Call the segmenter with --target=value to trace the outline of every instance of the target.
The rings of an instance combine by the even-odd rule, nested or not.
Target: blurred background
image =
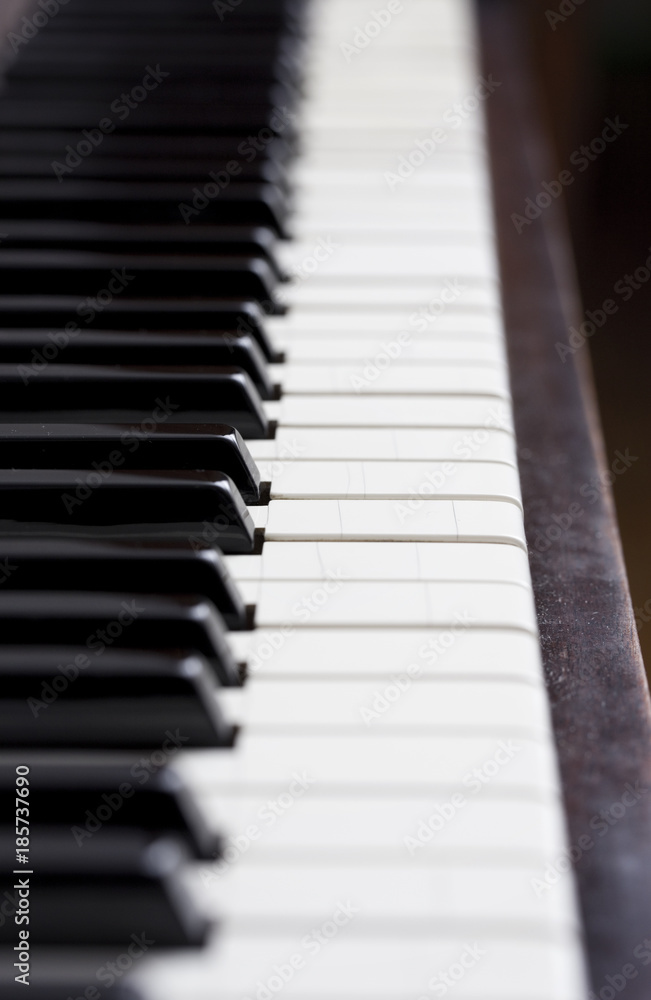
[[[615,299],[619,308],[588,341],[595,378],[609,465],[619,452],[637,457],[628,470],[616,478],[613,487],[632,595],[647,672],[651,676],[651,284],[639,270],[651,254],[651,0],[528,0],[527,16],[537,73],[546,103],[560,170],[571,169],[576,181],[565,189],[564,198],[569,221],[584,312],[600,309],[606,299]],[[590,144],[602,134],[607,118],[629,126],[600,153],[600,143]]]

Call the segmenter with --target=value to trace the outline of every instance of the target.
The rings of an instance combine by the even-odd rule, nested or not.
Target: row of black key
[[[275,296],[284,276],[276,260],[275,242],[286,233],[290,206],[288,171],[297,143],[295,111],[299,92],[304,0],[252,0],[227,6],[196,0],[78,0],[58,12],[9,66],[0,102],[0,269],[0,508],[0,723],[8,751],[0,761],[2,857],[13,857],[17,773],[28,768],[30,823],[32,994],[43,1000],[92,995],[97,968],[141,933],[155,948],[200,945],[210,929],[184,889],[181,871],[189,859],[217,857],[222,846],[170,764],[190,747],[231,747],[238,736],[220,709],[219,688],[243,683],[243,665],[235,662],[225,634],[251,627],[253,616],[224,567],[223,553],[252,553],[261,544],[245,505],[265,502],[263,485],[244,441],[273,433],[262,402],[277,395],[267,364],[282,360],[266,337],[264,314],[282,311]],[[4,982],[14,979],[10,949],[18,938],[11,919],[0,922]]]

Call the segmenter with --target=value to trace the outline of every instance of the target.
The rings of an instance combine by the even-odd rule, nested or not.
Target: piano
[[[574,1000],[649,997],[651,954],[649,701],[609,491],[580,492],[606,467],[585,351],[561,365],[558,353],[578,309],[561,206],[553,201],[523,232],[511,220],[553,169],[516,4],[503,0],[181,0],[40,0],[7,10],[0,115],[0,673],[3,895],[0,914],[3,995],[53,1000],[269,1000],[277,994],[308,1000]]]

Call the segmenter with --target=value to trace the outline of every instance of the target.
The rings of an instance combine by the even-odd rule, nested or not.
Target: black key
[[[62,423],[120,423],[145,422],[163,423],[172,418],[175,423],[224,423],[237,428],[244,438],[267,437],[268,425],[258,393],[248,376],[238,368],[119,367],[50,364],[46,362],[27,365],[0,364],[0,422],[9,423],[27,422]]]
[[[232,335],[246,333],[255,339],[268,360],[279,359],[265,332],[262,306],[252,301],[213,300],[135,299],[120,300],[107,289],[100,302],[81,302],[73,297],[55,296],[20,296],[0,295],[0,329],[20,329],[49,328],[48,337],[57,349],[53,358],[51,348],[47,360],[52,361],[84,327],[96,330],[119,330],[139,332],[168,330],[178,332],[189,331],[211,333],[223,331]]]
[[[181,649],[199,653],[206,659],[222,684],[232,686],[239,686],[239,671],[225,639],[225,624],[212,604],[197,596],[189,595],[165,596],[140,594],[25,591],[0,592],[0,647],[30,645],[47,648],[53,646],[78,646],[86,650],[90,659],[100,658],[108,649]],[[68,697],[75,697],[84,687],[81,678],[69,688]]]
[[[128,101],[117,99],[114,116],[107,115],[107,104],[80,99],[67,101],[53,99],[0,101],[0,127],[35,129],[45,128],[82,129],[104,120],[110,120],[122,130],[138,132],[168,128],[183,132],[205,131],[211,134],[238,134],[243,137],[248,133],[269,129],[276,134],[293,131],[293,116],[290,109],[277,109],[267,102],[246,105],[233,101],[219,105],[219,115],[215,116],[215,99],[186,102],[180,97],[176,100],[165,94],[163,80],[160,94],[134,107],[134,114],[130,114]],[[135,76],[134,85],[140,85],[142,77]]]
[[[208,929],[205,919],[194,907],[191,897],[182,889],[181,872],[187,857],[180,842],[164,837],[152,843],[143,832],[126,830],[114,831],[101,842],[90,840],[81,850],[70,835],[62,842],[57,836],[35,837],[30,846],[30,863],[38,874],[23,876],[30,881],[30,946],[37,948],[44,945],[84,946],[101,945],[126,946],[135,934],[145,938],[149,948],[198,946],[203,943]],[[0,923],[0,943],[15,945],[17,928],[12,918]],[[15,832],[1,841],[2,855],[15,854]],[[7,907],[10,917],[18,905],[18,898],[11,897]]]
[[[77,251],[7,250],[0,249],[0,268],[14,294],[28,294],[36,287],[41,294],[92,296],[105,287],[123,297],[169,296],[177,298],[235,296],[263,301],[272,300],[277,280],[266,262],[258,258],[173,255],[146,256],[125,254],[117,255]]]
[[[221,839],[206,822],[203,811],[198,807],[191,789],[173,766],[180,749],[187,744],[177,731],[167,734],[161,730],[159,747],[145,757],[122,753],[94,754],[83,760],[80,755],[28,753],[10,757],[5,754],[0,759],[0,822],[7,824],[10,817],[15,816],[16,782],[16,766],[28,766],[30,825],[55,831],[62,827],[68,839],[74,826],[74,840],[81,847],[92,839],[101,840],[104,832],[121,828],[141,829],[152,841],[161,835],[182,838],[189,851],[199,858],[209,858],[220,852]],[[98,829],[97,810],[100,806],[103,825]]]
[[[12,180],[0,178],[0,201],[5,219],[35,219],[132,223],[136,222],[169,224],[183,222],[195,225],[229,225],[268,226],[280,235],[284,235],[288,212],[287,200],[283,192],[273,185],[245,181],[225,187],[211,197],[203,193],[200,200],[188,182],[146,183],[66,179],[65,184],[53,179]]]
[[[0,470],[0,534],[17,537],[30,535],[119,539],[125,537],[213,541],[227,554],[252,552],[254,547],[254,526],[247,508],[232,481],[222,473],[200,472],[125,472],[120,469],[108,468],[104,472],[80,470]]]
[[[129,470],[218,471],[230,477],[247,503],[256,503],[260,496],[260,475],[243,439],[234,428],[223,425],[157,423],[153,419],[136,426],[105,424],[0,424],[0,466],[9,469],[97,469],[98,464],[105,472],[113,468]]]
[[[107,965],[108,960],[114,962],[119,955],[116,950],[105,946],[104,948],[85,948],[39,947],[30,957],[29,998],[33,1000],[100,1000],[102,981],[97,979],[98,971],[104,978],[105,983],[112,974]],[[0,948],[0,989],[3,997],[16,996],[17,986],[14,978],[18,970],[12,967],[17,955],[10,944]],[[140,993],[134,993],[130,985],[123,980],[116,980],[111,987],[109,1000],[145,1000]],[[139,955],[141,950],[137,944],[132,954]],[[127,951],[127,958],[121,959],[125,964],[130,957]]]
[[[287,82],[282,84],[265,80],[225,78],[219,79],[185,74],[160,78],[163,87],[151,89],[146,102],[156,101],[162,106],[184,103],[191,105],[214,104],[217,92],[226,107],[237,107],[256,115],[256,109],[268,114],[275,108],[292,108],[296,102],[297,90]],[[122,92],[128,95],[135,83],[140,84],[132,69],[123,68],[101,78],[87,79],[81,96],[78,79],[53,75],[47,85],[48,99],[58,105],[69,106],[82,104],[103,103],[105,112],[111,113],[110,105],[116,98],[116,104],[124,102],[118,96]],[[24,103],[29,106],[43,98],[44,84],[42,78],[19,78],[9,73],[2,94],[3,100],[19,107]],[[154,73],[148,81],[150,88],[156,83],[156,69],[153,65]],[[91,114],[90,121],[96,120]]]
[[[127,586],[132,593],[183,594],[197,594],[213,603],[229,629],[240,630],[247,627],[246,606],[224,563],[221,553],[207,542],[121,541],[103,541],[51,538],[5,538],[0,538],[0,585],[6,590],[44,590],[118,591]]]
[[[265,176],[265,164],[288,164],[293,154],[293,145],[284,137],[265,134],[263,138],[251,137],[253,142],[240,136],[178,135],[162,132],[154,136],[150,134],[124,133],[117,131],[106,135],[107,149],[110,137],[110,155],[129,161],[134,160],[149,161],[155,172],[161,158],[171,161],[201,161],[211,163],[210,169],[217,169],[213,165],[234,160],[248,166],[259,179],[272,180]],[[75,148],[84,136],[77,131],[42,129],[35,131],[7,128],[0,133],[0,153],[20,156],[37,154],[54,160],[59,154],[64,156],[68,146]],[[73,67],[67,67],[66,72],[72,72]],[[260,174],[255,174],[255,168],[260,168]],[[21,60],[16,65],[23,65]]]
[[[202,102],[219,92],[226,105],[237,104],[247,107],[266,106],[273,107],[291,100],[296,96],[296,90],[288,83],[270,83],[263,78],[218,77],[214,73],[205,77],[188,70],[173,77],[169,75],[156,80],[156,65],[151,65],[148,98]],[[88,78],[81,94],[78,79],[53,75],[48,84],[48,97],[57,102],[101,101],[108,105],[121,90],[130,89],[134,84],[131,66],[116,63],[110,73],[100,78]],[[1,99],[14,103],[24,100],[37,100],[44,95],[43,79],[16,75],[10,67]],[[94,18],[92,22],[95,36],[103,35],[111,23]],[[124,31],[129,32],[135,20],[132,16],[121,23]],[[210,17],[204,24],[214,29],[215,21]],[[95,37],[88,43],[101,42],[101,37]],[[153,87],[154,83],[165,83],[164,88]]]
[[[270,229],[261,227],[213,226],[190,227],[180,224],[167,226],[129,225],[118,226],[107,223],[97,223],[21,220],[0,220],[0,232],[6,233],[2,246],[8,249],[45,249],[88,250],[96,252],[153,255],[161,254],[224,255],[263,258],[278,281],[283,274],[274,258],[275,235]]]
[[[239,368],[248,374],[262,399],[273,398],[274,390],[263,355],[254,339],[249,334],[197,334],[150,331],[145,333],[118,331],[83,331],[65,346],[65,364],[102,365],[212,367],[229,366]],[[46,330],[0,330],[0,363],[29,364],[36,358],[46,359],[53,343]]]
[[[232,745],[233,729],[220,712],[214,670],[200,655],[165,652],[140,652],[128,649],[107,648],[100,654],[85,647],[50,647],[23,645],[0,647],[0,679],[3,695],[0,699],[0,725],[4,748],[79,750],[148,750],[154,752],[168,740],[171,756],[183,747],[215,747]],[[64,814],[54,811],[51,823],[62,823]],[[35,804],[37,811],[44,804],[39,800]]]

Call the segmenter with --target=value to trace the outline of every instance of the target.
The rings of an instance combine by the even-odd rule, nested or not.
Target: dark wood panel
[[[562,362],[556,344],[567,344],[569,326],[582,322],[561,199],[553,201],[532,224],[517,227],[511,217],[557,175],[534,83],[520,19],[524,5],[508,0],[478,0],[485,73],[491,72],[503,84],[486,103],[494,178],[496,219],[504,287],[505,312],[526,523],[545,669],[560,760],[570,839],[577,860],[573,867],[577,877],[593,988],[598,995],[624,985],[626,1000],[648,1000],[651,995],[651,951],[643,942],[651,937],[651,719],[650,704],[610,491],[591,488],[616,458],[604,455],[585,346]]]

